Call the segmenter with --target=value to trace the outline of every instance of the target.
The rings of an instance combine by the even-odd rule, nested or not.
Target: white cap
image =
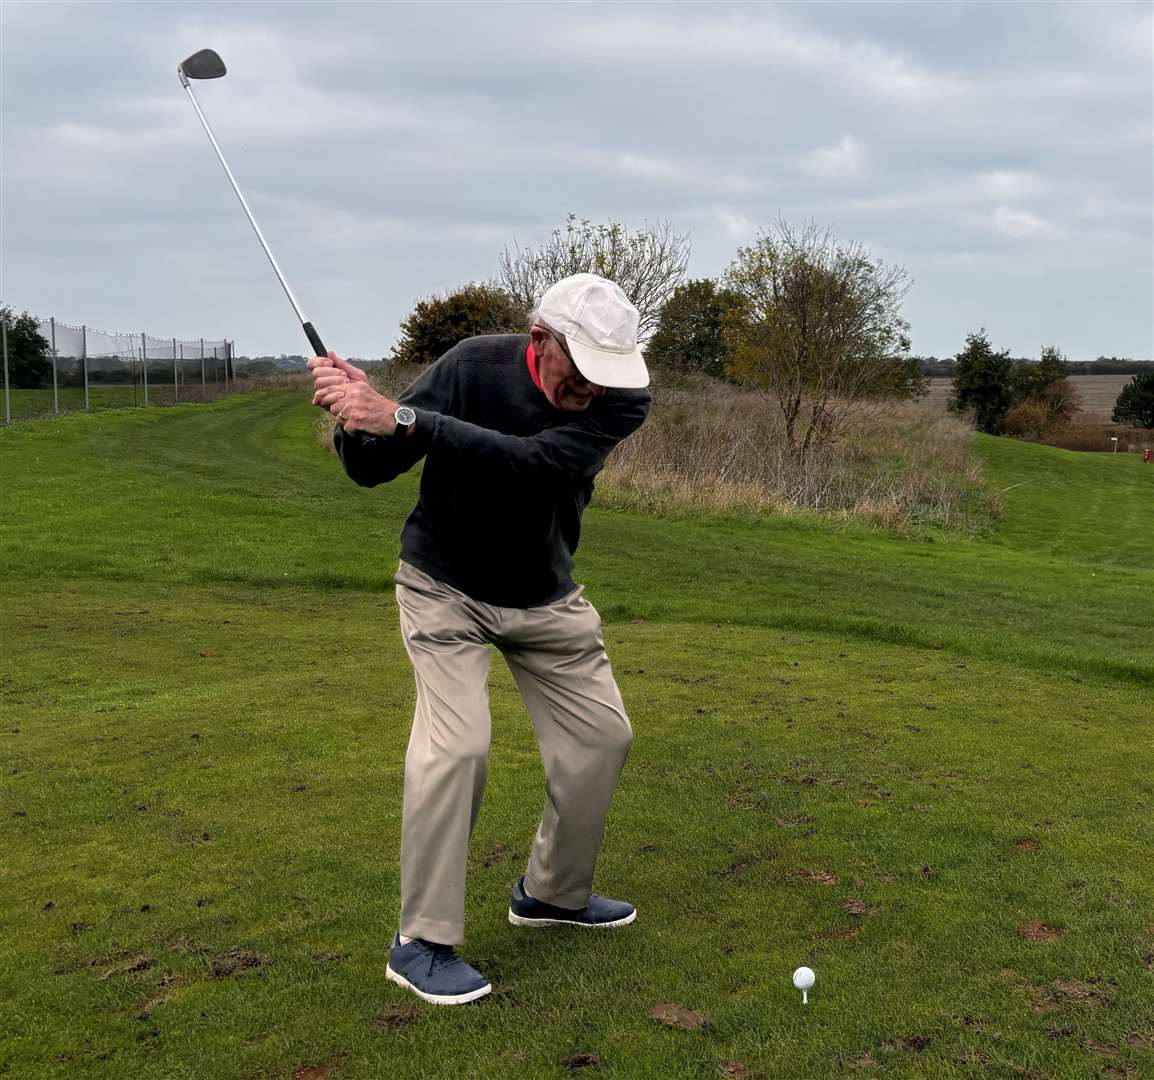
[[[580,273],[563,279],[549,288],[543,296],[536,315],[538,321],[564,337],[575,364],[581,375],[594,384],[614,388],[642,388],[648,385],[649,377],[638,342],[639,312],[616,283],[594,274]]]

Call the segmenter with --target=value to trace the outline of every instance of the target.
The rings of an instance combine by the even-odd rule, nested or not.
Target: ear
[[[549,339],[549,335],[544,330],[539,327],[534,326],[530,331],[532,343],[535,352],[540,353],[546,343]]]

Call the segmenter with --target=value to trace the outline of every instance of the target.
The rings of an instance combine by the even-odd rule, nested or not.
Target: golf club
[[[210,49],[203,49],[190,56],[178,65],[178,75],[238,198],[299,320],[312,348],[317,356],[327,356],[327,350],[312,324],[306,318],[265,239],[242,193],[205,117],[194,96],[190,80],[214,79],[223,77],[228,70],[219,54]]]

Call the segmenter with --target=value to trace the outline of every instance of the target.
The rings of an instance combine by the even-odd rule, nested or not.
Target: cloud
[[[1024,210],[1000,205],[994,209],[990,219],[996,229],[1009,236],[1020,239],[1052,234],[1057,231],[1053,224],[1036,215]]]
[[[820,180],[833,181],[846,181],[854,179],[864,171],[866,160],[866,154],[861,144],[850,135],[844,135],[836,145],[818,148],[801,156],[798,161],[798,169],[804,174]]]
[[[247,198],[301,300],[330,336],[358,355],[382,355],[414,298],[493,274],[504,244],[539,245],[570,211],[597,221],[669,221],[692,234],[691,276],[716,275],[762,226],[812,219],[909,267],[917,283],[908,300],[916,350],[946,354],[992,307],[1004,311],[1007,280],[1034,292],[1004,318],[1024,340],[1059,340],[1070,356],[1154,352],[1150,5],[847,5],[536,5],[184,4],[5,4],[0,7],[4,72],[3,263],[6,298],[74,322],[145,327],[152,334],[185,336],[206,318],[254,351],[296,351],[299,332],[175,76],[176,61],[206,44],[221,50],[230,74],[195,90]],[[1077,310],[1052,300],[1062,289],[1086,298]]]

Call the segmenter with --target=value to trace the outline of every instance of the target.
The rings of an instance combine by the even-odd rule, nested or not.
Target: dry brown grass
[[[1091,420],[1075,422],[1062,431],[1040,441],[1063,449],[1107,453],[1114,452],[1112,437],[1118,437],[1118,452],[1138,452],[1147,447],[1154,448],[1154,431],[1136,427],[1128,427],[1108,422]]]
[[[996,511],[995,497],[984,491],[980,466],[971,453],[972,431],[963,421],[917,404],[886,402],[860,406],[846,416],[838,442],[817,448],[800,459],[788,451],[778,411],[759,394],[704,378],[671,380],[660,376],[655,380],[653,409],[646,425],[614,451],[601,479],[602,501],[623,508],[655,512],[686,510],[792,513],[803,510],[901,528],[929,524],[950,528],[975,527]]]

